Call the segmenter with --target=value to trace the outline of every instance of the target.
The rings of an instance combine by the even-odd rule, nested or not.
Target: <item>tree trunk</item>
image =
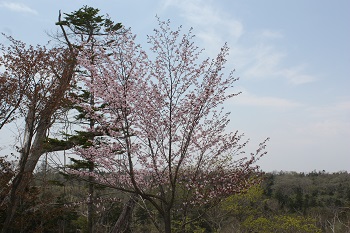
[[[94,178],[91,176],[89,176],[89,189],[88,206],[88,233],[93,233],[93,229],[94,211]],[[93,167],[92,167],[89,169],[91,173],[93,171]]]
[[[127,203],[125,203],[121,214],[120,215],[116,223],[110,233],[130,233],[132,232],[130,227],[132,220],[132,215],[136,202],[137,204],[138,198],[136,194],[133,194],[130,198]]]
[[[29,184],[32,178],[33,172],[39,159],[42,154],[42,147],[47,130],[51,124],[47,122],[39,122],[39,123],[33,144],[30,149],[30,142],[27,145],[29,148],[23,148],[21,158],[22,156],[19,166],[19,173],[15,177],[13,181],[10,193],[10,202],[7,208],[7,213],[5,222],[1,233],[7,233],[10,228],[11,223],[18,206],[20,198],[24,193],[26,188]]]
[[[94,178],[93,176],[89,176],[89,194],[88,213],[88,233],[92,233],[93,231],[93,225],[94,205]],[[93,131],[95,130],[93,130],[95,126],[95,122],[93,119],[89,119],[90,130]],[[89,160],[89,172],[93,172],[94,170],[94,162],[91,160]],[[94,107],[94,96],[91,92],[90,99],[90,107]],[[93,82],[93,78],[92,76],[91,83]]]
[[[28,183],[21,181],[27,181],[31,180],[32,173],[25,173],[15,176],[15,177],[13,181],[12,188],[11,188],[9,201],[6,212],[6,218],[3,226],[2,233],[8,233],[11,225],[11,223],[17,209],[20,199],[20,191],[22,190],[24,191],[28,184]]]
[[[171,231],[171,219],[170,210],[166,210],[165,209],[163,218],[164,220],[164,232],[167,233],[171,233],[172,229]]]

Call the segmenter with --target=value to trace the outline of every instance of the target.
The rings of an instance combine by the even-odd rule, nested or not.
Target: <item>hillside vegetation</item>
[[[350,232],[350,174],[346,172],[331,173],[321,172],[302,173],[290,172],[276,172],[272,173],[266,173],[262,184],[251,188],[242,194],[232,195],[221,201],[218,205],[210,206],[203,205],[193,210],[188,216],[201,216],[192,219],[186,227],[186,232],[297,232]],[[86,232],[87,224],[88,182],[51,170],[42,170],[36,173],[34,181],[30,186],[25,197],[21,199],[21,204],[16,217],[12,232]],[[107,187],[95,185],[96,190],[94,198],[95,209],[94,220],[94,232],[110,232],[122,211],[123,205],[128,198],[128,196]],[[132,232],[157,232],[153,222],[161,221],[158,219],[151,219],[149,213],[155,211],[149,204],[138,202],[132,214]],[[0,224],[2,224],[6,216],[5,209],[0,209]],[[173,231],[177,233],[176,222],[182,220],[173,215]],[[11,174],[7,172],[7,176],[1,176],[1,181],[8,179]],[[0,190],[5,193],[6,186]]]

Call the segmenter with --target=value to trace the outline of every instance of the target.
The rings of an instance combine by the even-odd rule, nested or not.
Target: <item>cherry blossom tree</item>
[[[215,59],[200,59],[202,52],[195,44],[192,30],[185,34],[181,35],[181,27],[175,30],[170,29],[170,22],[159,22],[159,29],[154,29],[154,34],[147,37],[151,52],[147,53],[135,41],[135,36],[130,30],[117,38],[112,32],[101,43],[106,46],[95,46],[93,51],[87,50],[79,55],[78,62],[85,70],[86,75],[80,77],[95,99],[95,105],[80,103],[81,106],[97,124],[93,130],[101,132],[106,136],[93,140],[94,147],[75,149],[82,157],[92,159],[98,168],[92,173],[87,172],[79,175],[94,176],[96,181],[125,192],[138,195],[141,199],[151,204],[163,218],[163,223],[155,226],[161,231],[172,232],[172,220],[176,214],[181,217],[181,229],[185,229],[188,219],[186,214],[188,209],[202,204],[213,205],[231,194],[243,192],[260,180],[259,169],[255,163],[265,152],[265,141],[260,144],[256,152],[245,158],[244,149],[247,143],[239,132],[228,132],[229,114],[224,111],[223,103],[240,93],[230,93],[236,79],[232,73],[224,74],[226,59],[229,49],[225,43]],[[89,63],[93,55],[95,64]],[[89,43],[82,45],[89,47]]]

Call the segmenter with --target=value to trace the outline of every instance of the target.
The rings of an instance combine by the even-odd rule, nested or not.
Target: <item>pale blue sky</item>
[[[138,42],[145,44],[146,35],[152,33],[152,29],[157,25],[155,15],[171,20],[174,27],[183,25],[185,31],[192,26],[199,46],[206,49],[204,56],[215,56],[221,46],[226,41],[231,48],[227,69],[236,69],[235,74],[241,78],[236,84],[236,89],[244,93],[225,104],[225,108],[232,113],[230,129],[243,131],[251,141],[249,149],[253,150],[260,141],[267,137],[271,137],[268,147],[269,153],[259,162],[265,171],[280,170],[306,171],[319,170],[334,171],[345,170],[350,171],[350,15],[350,1],[346,0],[329,1],[321,0],[300,0],[288,1],[268,0],[262,1],[208,0],[124,1],[101,0],[91,1],[78,0],[74,1],[49,1],[45,0],[17,1],[0,1],[0,31],[28,43],[43,45],[49,38],[44,31],[54,31],[59,9],[65,12],[71,12],[85,5],[99,8],[103,14],[107,13],[115,20],[131,28],[138,36]],[[6,41],[1,37],[0,42]]]

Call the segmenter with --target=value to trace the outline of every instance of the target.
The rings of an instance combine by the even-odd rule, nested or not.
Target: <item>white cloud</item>
[[[344,137],[345,135],[350,136],[350,122],[344,122],[331,119],[329,120],[318,121],[313,123],[312,123],[308,126],[303,128],[299,128],[299,131],[305,134],[315,136],[315,135],[320,136],[329,137],[333,138],[337,136],[341,136]]]
[[[273,76],[278,75],[279,71],[277,69],[282,60],[286,55],[280,52],[274,50],[273,46],[268,46],[261,44],[251,49],[250,48],[249,54],[251,54],[251,60],[248,69],[245,73],[245,77],[246,76],[250,78],[258,78],[265,77],[267,78]]]
[[[283,61],[288,55],[279,51],[271,45],[261,44],[248,51],[252,59],[250,64],[248,64],[247,69],[244,74],[246,78],[283,78],[287,80],[291,84],[295,85],[299,85],[313,82],[318,79],[314,76],[305,74],[305,65],[300,65],[292,67],[287,68],[282,66]]]
[[[327,119],[342,119],[350,123],[350,101],[345,101],[341,100],[341,101],[335,103],[327,104],[329,105],[317,106],[313,106],[307,109],[309,113],[313,118],[322,119],[326,118]]]
[[[274,31],[269,29],[265,29],[263,30],[259,33],[258,37],[262,39],[280,39],[284,37],[282,33],[278,31]]]
[[[194,27],[196,36],[200,39],[204,46],[203,46],[206,50],[211,56],[215,56],[226,41],[233,43],[238,41],[244,33],[243,25],[240,21],[233,18],[219,9],[213,4],[210,3],[213,1],[193,0],[167,0],[164,5],[164,9],[171,7],[175,7],[179,9],[181,13],[180,14],[186,21],[190,25]]]
[[[304,73],[304,69],[305,69],[303,65],[299,65],[299,66],[288,68],[282,69],[279,71],[279,75],[284,75],[291,84],[297,85],[309,83],[316,81],[318,79],[314,76],[310,75]]]
[[[349,111],[350,114],[350,101],[342,101],[340,102],[339,102],[334,105],[335,109],[336,109],[340,111]]]
[[[339,144],[345,145],[349,145],[347,142],[350,137],[350,101],[341,101],[334,103],[330,103],[326,105],[320,106],[308,106],[302,111],[303,115],[302,122],[295,124],[295,130],[297,134],[298,138],[310,141],[309,143],[325,143],[337,145]]]
[[[272,97],[266,96],[257,96],[250,93],[246,91],[244,91],[239,95],[235,98],[233,98],[231,103],[233,104],[249,106],[262,107],[285,108],[293,108],[302,106],[302,104],[283,98]]]
[[[6,8],[12,11],[19,12],[29,13],[34,14],[38,14],[36,10],[33,9],[22,3],[16,3],[8,2],[2,1],[4,2],[0,2],[0,7]]]

